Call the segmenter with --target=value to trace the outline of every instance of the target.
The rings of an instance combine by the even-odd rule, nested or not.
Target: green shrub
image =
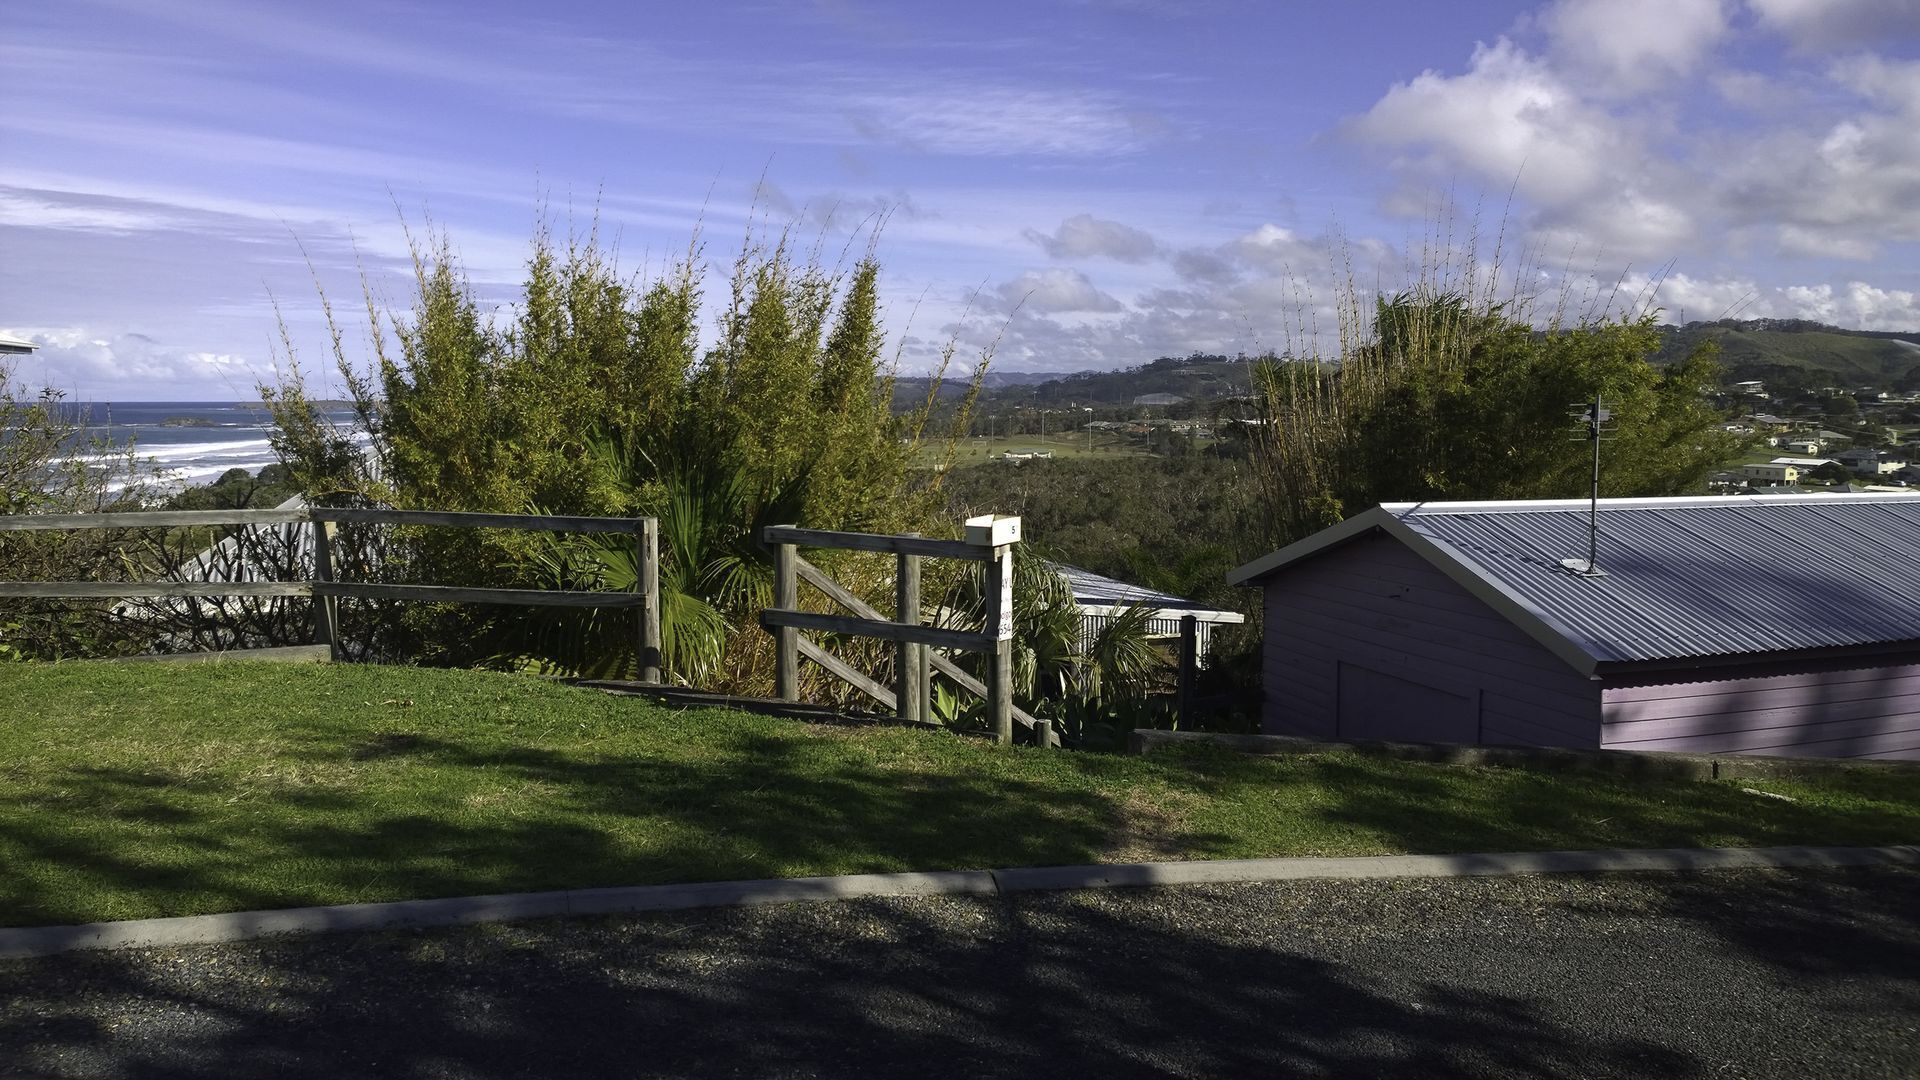
[[[315,500],[415,509],[659,517],[663,528],[663,628],[672,676],[740,688],[763,685],[770,674],[752,617],[765,598],[771,563],[757,542],[758,526],[773,522],[862,531],[938,531],[938,473],[910,471],[923,445],[965,429],[966,411],[934,431],[928,405],[894,416],[878,306],[879,267],[872,248],[849,268],[795,255],[787,236],[742,245],[711,347],[701,348],[703,258],[699,241],[651,282],[626,279],[591,231],[559,243],[545,230],[537,233],[518,304],[503,318],[484,317],[446,237],[414,247],[414,298],[406,314],[368,308],[372,356],[348,356],[336,323],[332,351],[372,443],[364,453],[326,424],[306,390],[297,362],[263,395],[280,426],[274,445],[287,469]],[[457,664],[533,665],[549,670],[612,674],[634,670],[633,635],[592,613],[568,612],[536,616],[416,605],[353,631],[386,652]],[[616,588],[632,576],[631,553],[602,539],[442,529],[393,531],[365,565],[387,578],[438,584]],[[966,399],[970,401],[987,363],[983,355]],[[345,541],[363,548],[377,541],[362,533]]]

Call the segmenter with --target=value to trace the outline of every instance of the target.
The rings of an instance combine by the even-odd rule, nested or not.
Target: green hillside
[[[1185,357],[1163,357],[1140,365],[1112,370],[1094,370],[1054,374],[1014,373],[1011,379],[997,382],[990,375],[982,404],[997,409],[1042,408],[1073,406],[1128,406],[1140,395],[1173,394],[1196,403],[1250,394],[1250,358],[1195,354]],[[895,408],[923,400],[928,380],[921,378],[901,378],[896,385]],[[956,397],[966,388],[963,380],[949,380],[943,388],[943,397]]]
[[[1111,371],[1084,371],[1064,375],[1048,382],[1004,388],[994,394],[996,403],[1048,407],[1064,405],[1127,405],[1137,396],[1153,394],[1172,394],[1195,402],[1250,394],[1251,361],[1243,357],[1196,354],[1186,357],[1165,357],[1137,366]]]
[[[1920,385],[1920,333],[1894,333],[1847,330],[1802,320],[1755,320],[1742,322],[1724,321],[1665,328],[1666,343],[1655,362],[1673,361],[1687,354],[1702,340],[1718,342],[1728,380],[1764,380],[1775,393],[1831,385],[1893,388]]]
[[[1805,320],[1764,319],[1743,321],[1727,320],[1663,327],[1664,345],[1652,360],[1664,364],[1683,358],[1701,341],[1716,341],[1727,381],[1764,380],[1777,394],[1831,386],[1920,389],[1920,331],[1904,333],[1848,330]],[[1126,368],[1061,373],[1013,372],[990,374],[978,411],[1038,408],[1128,406],[1140,395],[1173,394],[1198,404],[1250,394],[1251,358],[1197,353],[1186,357],[1164,357]],[[895,408],[905,408],[924,400],[928,379],[902,377],[896,385]],[[943,398],[956,400],[966,387],[963,379],[950,379],[943,387]]]

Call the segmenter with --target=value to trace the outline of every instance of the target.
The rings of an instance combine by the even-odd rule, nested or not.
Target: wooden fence
[[[52,515],[0,515],[0,532],[240,526],[309,525],[313,544],[312,579],[300,581],[0,582],[0,597],[37,598],[266,597],[308,597],[314,600],[314,641],[337,656],[337,605],[340,599],[380,599],[509,605],[636,608],[636,640],[641,682],[656,683],[661,679],[658,526],[656,518],[619,518],[328,508],[261,510],[171,511]],[[583,533],[626,533],[634,536],[640,575],[632,593],[387,584],[339,581],[332,551],[332,529],[340,524],[436,526]]]
[[[803,656],[911,722],[929,718],[930,668],[984,699],[996,740],[1011,743],[1015,721],[1031,731],[1037,745],[1058,746],[1058,736],[1050,723],[1015,708],[1012,701],[1013,545],[1019,538],[1019,518],[978,518],[969,520],[966,541],[935,540],[913,534],[897,535],[821,531],[788,525],[766,527],[762,539],[776,554],[774,605],[762,612],[761,623],[776,636],[776,695],[785,702],[799,700],[798,660]],[[921,560],[928,557],[962,559],[986,563],[987,632],[976,633],[927,626],[922,623]],[[896,612],[890,620],[797,553],[801,545],[892,554],[896,557]],[[890,640],[896,642],[896,686],[887,688],[801,635],[803,629]],[[850,616],[803,611],[798,608],[798,583],[803,580],[850,612]],[[983,653],[989,658],[987,680],[979,680],[932,648]]]

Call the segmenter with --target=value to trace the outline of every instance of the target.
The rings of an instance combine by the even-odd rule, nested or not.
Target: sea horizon
[[[175,489],[208,484],[236,467],[252,473],[277,462],[270,442],[276,427],[264,404],[258,401],[153,401],[59,402],[55,407],[59,416],[80,425],[72,446],[102,440],[114,448],[105,454],[90,455],[95,461],[125,453],[128,447],[152,470],[152,478],[163,488]],[[357,420],[350,402],[315,402],[332,422],[346,428],[357,428]]]

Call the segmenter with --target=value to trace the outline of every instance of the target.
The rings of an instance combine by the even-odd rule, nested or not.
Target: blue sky
[[[1523,290],[1576,298],[1648,295],[1673,318],[1797,316],[1871,329],[1920,330],[1920,0],[1558,0],[1542,3],[1081,0],[937,4],[842,0],[697,4],[61,2],[0,8],[0,333],[43,344],[19,374],[90,400],[247,397],[276,361],[276,301],[304,362],[325,369],[314,279],[351,307],[361,272],[383,298],[405,301],[405,219],[446,229],[487,303],[505,310],[542,206],[562,230],[596,211],[625,268],[641,274],[684,249],[698,221],[717,277],[748,230],[792,228],[836,254],[878,209],[892,211],[880,242],[890,327],[908,369],[921,369],[950,337],[971,351],[995,341],[1003,370],[1117,367],[1186,351],[1261,351],[1330,325],[1343,277],[1391,288],[1437,244],[1459,246],[1477,222]]]

